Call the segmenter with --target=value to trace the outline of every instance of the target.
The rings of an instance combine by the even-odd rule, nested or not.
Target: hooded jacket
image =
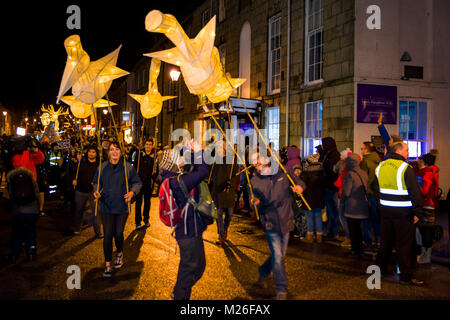
[[[336,143],[334,139],[330,137],[326,137],[322,139],[323,152],[323,156],[321,156],[319,160],[323,165],[326,177],[326,189],[333,190],[338,190],[334,184],[334,183],[338,177],[337,173],[335,172],[334,167],[340,159],[340,154],[337,149]]]
[[[226,164],[226,159],[224,156],[222,164],[214,163],[211,174],[210,188],[212,197],[218,208],[234,208],[236,199],[235,198],[235,189],[236,181],[240,177],[236,176],[239,168],[237,164]],[[226,184],[230,179],[230,187],[228,192],[226,192]],[[232,169],[233,171],[231,174],[231,181],[230,178],[230,173]]]
[[[434,165],[425,167],[417,172],[417,176],[419,181],[420,189],[422,196],[422,207],[430,206],[438,210],[439,204],[439,200],[437,196],[438,192],[439,184],[439,168]]]
[[[101,212],[109,214],[123,214],[128,212],[128,206],[123,196],[127,193],[124,169],[123,157],[121,157],[118,163],[115,165],[108,161],[102,163],[101,168],[99,191],[101,191],[101,196],[99,200]],[[135,196],[139,193],[142,186],[142,183],[134,168],[128,161],[126,164],[129,190],[133,192]],[[98,167],[97,169],[92,182],[93,186],[93,190],[97,190],[98,172]]]
[[[367,219],[369,214],[368,207],[368,202],[366,194],[368,179],[367,175],[360,167],[360,157],[356,154],[351,154],[345,159],[347,171],[344,177],[343,189],[341,199],[344,203],[344,215],[347,217],[357,219]]]
[[[294,229],[293,219],[294,219],[291,190],[291,185],[289,180],[284,171],[279,170],[275,175],[262,175],[257,171],[251,180],[255,197],[259,199],[260,201],[258,208],[262,225],[265,232],[284,234],[288,233]],[[293,174],[289,173],[295,184],[299,185],[306,189],[306,185],[300,178]]]
[[[305,199],[308,203],[311,208],[324,208],[325,204],[325,186],[326,180],[325,173],[319,163],[315,165],[310,165],[301,173],[300,177],[307,186],[307,188],[304,192],[303,195]]]
[[[12,205],[12,215],[14,216],[22,214],[39,214],[39,189],[37,183],[35,179],[35,174],[26,168],[24,167],[19,167],[19,168],[11,170],[7,175],[8,191]],[[34,189],[35,196],[35,200],[28,204],[24,205],[18,205],[12,198],[11,182],[16,174],[24,174],[28,175],[32,178]]]
[[[363,155],[363,159],[360,165],[362,170],[368,175],[368,182],[367,191],[368,195],[373,195],[374,192],[372,188],[373,181],[375,180],[375,171],[377,167],[381,161],[379,156],[376,152],[372,152],[367,155]]]
[[[13,167],[15,168],[24,167],[33,173],[33,177],[34,181],[37,181],[36,165],[38,165],[44,162],[45,158],[44,154],[38,149],[37,153],[33,153],[28,150],[26,150],[21,154],[14,155],[12,159]]]
[[[201,236],[208,226],[203,220],[200,214],[194,211],[193,205],[189,205],[186,215],[186,221],[184,218],[179,221],[175,227],[175,238],[179,240]],[[209,172],[209,166],[203,162],[203,154],[202,151],[195,153],[191,159],[191,163],[194,163],[193,170],[188,173],[181,176],[186,186],[187,190],[191,190],[195,188],[194,198],[197,203],[199,200],[199,190],[197,186],[205,179],[208,178]],[[163,170],[160,175],[161,179],[160,182],[168,178],[174,177],[168,181],[178,208],[184,208],[187,202],[187,200],[177,180],[178,173],[173,171]],[[185,225],[186,227],[186,234],[185,231]]]
[[[287,161],[288,159],[286,166],[287,169],[292,170],[295,165],[297,165],[301,166],[300,151],[297,147],[288,147],[287,150]]]

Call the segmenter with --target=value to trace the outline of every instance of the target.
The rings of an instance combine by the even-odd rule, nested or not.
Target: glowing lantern
[[[113,80],[128,74],[129,73],[115,66],[117,62],[120,46],[116,50],[104,57],[94,62],[90,62],[89,56],[82,48],[79,35],[72,35],[66,39],[64,43],[68,57],[67,60],[57,99],[58,104],[63,95],[71,88],[75,99],[87,104],[93,104],[105,95],[109,89]]]
[[[93,114],[91,106],[93,105],[89,104],[86,104],[82,102],[75,99],[75,97],[71,96],[63,96],[60,100],[70,106],[70,109],[76,118],[86,118],[92,115]],[[108,105],[108,101],[103,99],[99,99],[93,104],[94,108],[105,108],[109,106],[113,106],[118,104],[110,101]]]
[[[194,39],[190,39],[185,33],[174,16],[168,14],[164,14],[157,10],[153,10],[147,16],[145,22],[146,30],[150,32],[156,32],[164,34],[177,46],[171,49],[147,54],[144,55],[159,59],[171,64],[180,66],[186,85],[191,93],[197,95],[206,95],[210,101],[214,103],[224,101],[233,93],[234,89],[241,85],[246,79],[230,79],[231,85],[225,77],[223,71],[218,50],[214,45],[216,17],[214,16],[202,30],[198,34]]]
[[[177,98],[174,96],[162,96],[158,91],[157,83],[157,79],[159,74],[161,61],[156,59],[152,59],[149,74],[149,80],[148,91],[145,95],[129,94],[132,98],[139,102],[141,106],[141,112],[144,118],[148,119],[157,116],[161,111],[163,102],[170,99]]]
[[[63,107],[58,108],[57,112],[56,110],[55,112],[53,105],[48,106],[50,107],[45,108],[43,104],[40,110],[44,111],[43,115],[41,116],[41,120],[44,125],[45,126],[46,126],[52,122],[55,122],[55,132],[59,131],[59,123],[58,119],[60,115],[64,115],[68,114],[68,111],[64,110]],[[45,114],[45,119],[44,117]]]

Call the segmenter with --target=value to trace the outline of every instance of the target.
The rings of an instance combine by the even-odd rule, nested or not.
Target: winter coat
[[[13,217],[21,214],[39,214],[39,189],[37,183],[35,179],[35,174],[29,170],[24,167],[19,167],[19,168],[11,170],[7,175],[8,191],[10,198],[12,206],[12,210],[11,210]],[[35,196],[35,200],[28,204],[24,205],[20,205],[15,202],[12,193],[11,186],[11,182],[15,175],[20,174],[20,173],[28,175],[32,178],[34,189]]]
[[[301,173],[300,177],[307,187],[303,194],[305,199],[311,208],[321,208],[321,209],[325,207],[325,184],[326,180],[325,173],[320,165],[310,165]]]
[[[157,170],[153,175],[153,168],[155,161],[155,152],[153,149],[149,155],[144,152],[146,151],[141,151],[140,158],[139,157],[139,153],[136,154],[133,165],[138,173],[143,185],[142,189],[150,190],[152,185],[152,180],[157,178]],[[139,163],[139,172],[138,169],[138,161]]]
[[[206,230],[207,226],[198,211],[194,213],[194,209],[192,205],[189,205],[186,215],[186,225],[184,218],[179,221],[175,227],[175,238],[178,240],[195,237],[201,235]],[[203,162],[203,152],[198,152],[193,155],[192,163],[194,163],[193,170],[188,173],[181,176],[181,178],[189,191],[195,188],[194,198],[197,203],[199,200],[199,190],[197,186],[205,179],[209,176],[209,166]],[[173,177],[168,181],[176,204],[178,208],[184,208],[187,202],[187,200],[177,180],[178,173],[170,171],[163,170],[161,174],[161,182],[166,179]],[[185,224],[186,226],[186,234],[185,231]]]
[[[92,184],[93,178],[97,170],[98,170],[99,164],[98,160],[91,162],[86,158],[88,157],[83,157],[80,161],[80,165],[78,171],[78,179],[76,175],[78,165],[71,167],[70,172],[71,182],[77,178],[77,184],[74,190],[84,193],[89,193],[94,191]]]
[[[44,154],[39,150],[35,153],[30,152],[29,150],[25,150],[22,154],[17,154],[13,156],[12,161],[14,168],[24,167],[32,172],[34,181],[37,181],[36,165],[38,165],[44,162],[45,158]]]
[[[101,194],[99,201],[101,212],[109,214],[125,214],[128,210],[128,205],[125,201],[124,196],[127,192],[124,170],[123,158],[122,156],[118,163],[115,165],[108,161],[102,163],[101,168],[99,190]],[[135,170],[130,163],[126,163],[129,191],[132,191],[136,195],[140,192],[142,185],[141,181]],[[97,190],[98,168],[97,168],[92,182],[93,186],[93,190]]]
[[[260,200],[258,210],[263,228],[265,232],[284,234],[291,232],[294,228],[293,220],[294,218],[292,202],[293,201],[290,190],[291,184],[285,173],[280,169],[276,174],[270,175],[262,175],[257,171],[251,180],[255,197]],[[295,184],[299,185],[306,189],[305,183],[298,177],[290,172],[290,174]]]
[[[381,161],[379,156],[376,152],[372,152],[367,155],[364,155],[362,161],[360,165],[361,169],[368,175],[368,182],[367,191],[368,195],[372,196],[374,192],[372,188],[373,181],[375,180],[375,171],[377,167]]]
[[[425,167],[417,172],[417,176],[419,180],[420,190],[423,197],[422,200],[422,207],[430,206],[438,210],[439,204],[439,200],[437,196],[438,192],[439,184],[439,168],[434,165]]]
[[[211,195],[218,209],[219,208],[234,208],[236,199],[236,193],[235,189],[236,181],[239,177],[235,176],[238,171],[238,165],[235,163],[234,165],[230,164],[225,164],[226,157],[223,160],[223,164],[213,164],[212,168],[210,185]],[[230,187],[228,192],[226,192],[226,184],[230,177],[230,171],[233,170],[232,175],[231,173]]]
[[[292,170],[295,165],[297,165],[301,166],[300,151],[297,147],[288,147],[287,150],[287,158],[288,160],[286,166],[287,169]]]
[[[325,172],[326,178],[326,189],[333,190],[337,190],[334,183],[338,177],[337,173],[335,172],[334,167],[340,159],[340,154],[337,149],[335,140],[331,137],[327,137],[322,139],[322,144],[324,152],[319,160],[322,164]]]
[[[369,217],[368,202],[365,189],[367,189],[368,177],[366,173],[360,168],[360,160],[359,156],[355,154],[352,154],[346,158],[347,172],[344,178],[343,192],[342,193],[341,200],[344,204],[344,215],[347,217],[357,219],[365,219]]]

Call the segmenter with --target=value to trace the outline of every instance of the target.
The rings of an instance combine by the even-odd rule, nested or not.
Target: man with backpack
[[[183,165],[183,158],[180,158],[178,152],[172,149],[166,149],[159,155],[157,160],[159,166],[161,182],[161,189],[167,186],[171,189],[166,191],[173,195],[177,209],[183,208],[183,213],[174,227],[175,237],[180,249],[180,260],[176,284],[173,290],[173,296],[174,300],[189,300],[192,288],[195,284],[202,276],[206,266],[205,252],[202,235],[206,229],[209,222],[195,209],[191,201],[191,195],[193,199],[198,204],[200,197],[199,185],[207,178],[209,173],[209,167],[204,163],[202,150],[196,141],[189,144],[191,152],[191,165],[184,168],[187,173],[180,175],[180,169]],[[160,208],[164,207],[167,201],[172,202],[171,196],[161,199]],[[187,189],[190,194],[186,198]]]

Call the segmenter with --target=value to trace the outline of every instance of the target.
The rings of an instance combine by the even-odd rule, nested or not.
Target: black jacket
[[[311,208],[324,208],[325,204],[325,188],[326,178],[325,173],[320,166],[311,166],[301,173],[300,177],[303,181],[307,187],[303,193],[305,199]],[[302,207],[306,209],[306,206]],[[317,169],[314,167],[318,167]]]
[[[326,189],[334,190],[338,189],[334,184],[338,177],[337,173],[335,172],[334,167],[340,159],[340,154],[337,149],[336,143],[334,139],[330,137],[326,137],[322,139],[323,152],[324,150],[323,156],[320,157],[319,162],[322,162],[326,177]]]
[[[406,208],[402,207],[397,208],[393,207],[380,206],[381,209],[380,212],[383,215],[396,216],[400,216],[409,215],[413,214],[419,217],[422,215],[421,206],[421,202],[422,198],[416,174],[413,168],[409,164],[405,172],[405,182],[409,195],[410,200],[412,201],[413,207]],[[372,187],[375,196],[380,200],[380,190],[378,181],[377,177],[373,182]],[[402,196],[389,195],[389,200],[398,200],[403,201],[405,198]],[[389,158],[399,160],[405,161],[407,160],[400,155],[395,153]]]
[[[80,166],[78,172],[77,184],[74,190],[84,193],[88,193],[93,192],[93,188],[92,184],[93,178],[99,166],[98,160],[92,163],[87,160],[84,156],[80,161]],[[70,174],[72,181],[76,179],[77,165],[76,165],[71,168]]]
[[[153,173],[153,168],[155,161],[155,152],[153,149],[149,155],[144,152],[146,151],[140,151],[140,159],[139,157],[139,153],[137,153],[134,160],[133,165],[138,173],[141,180],[143,184],[142,189],[150,189],[152,184],[152,180],[156,180],[155,179],[157,175],[157,171],[155,171],[155,176]],[[139,161],[139,166],[137,165]]]

